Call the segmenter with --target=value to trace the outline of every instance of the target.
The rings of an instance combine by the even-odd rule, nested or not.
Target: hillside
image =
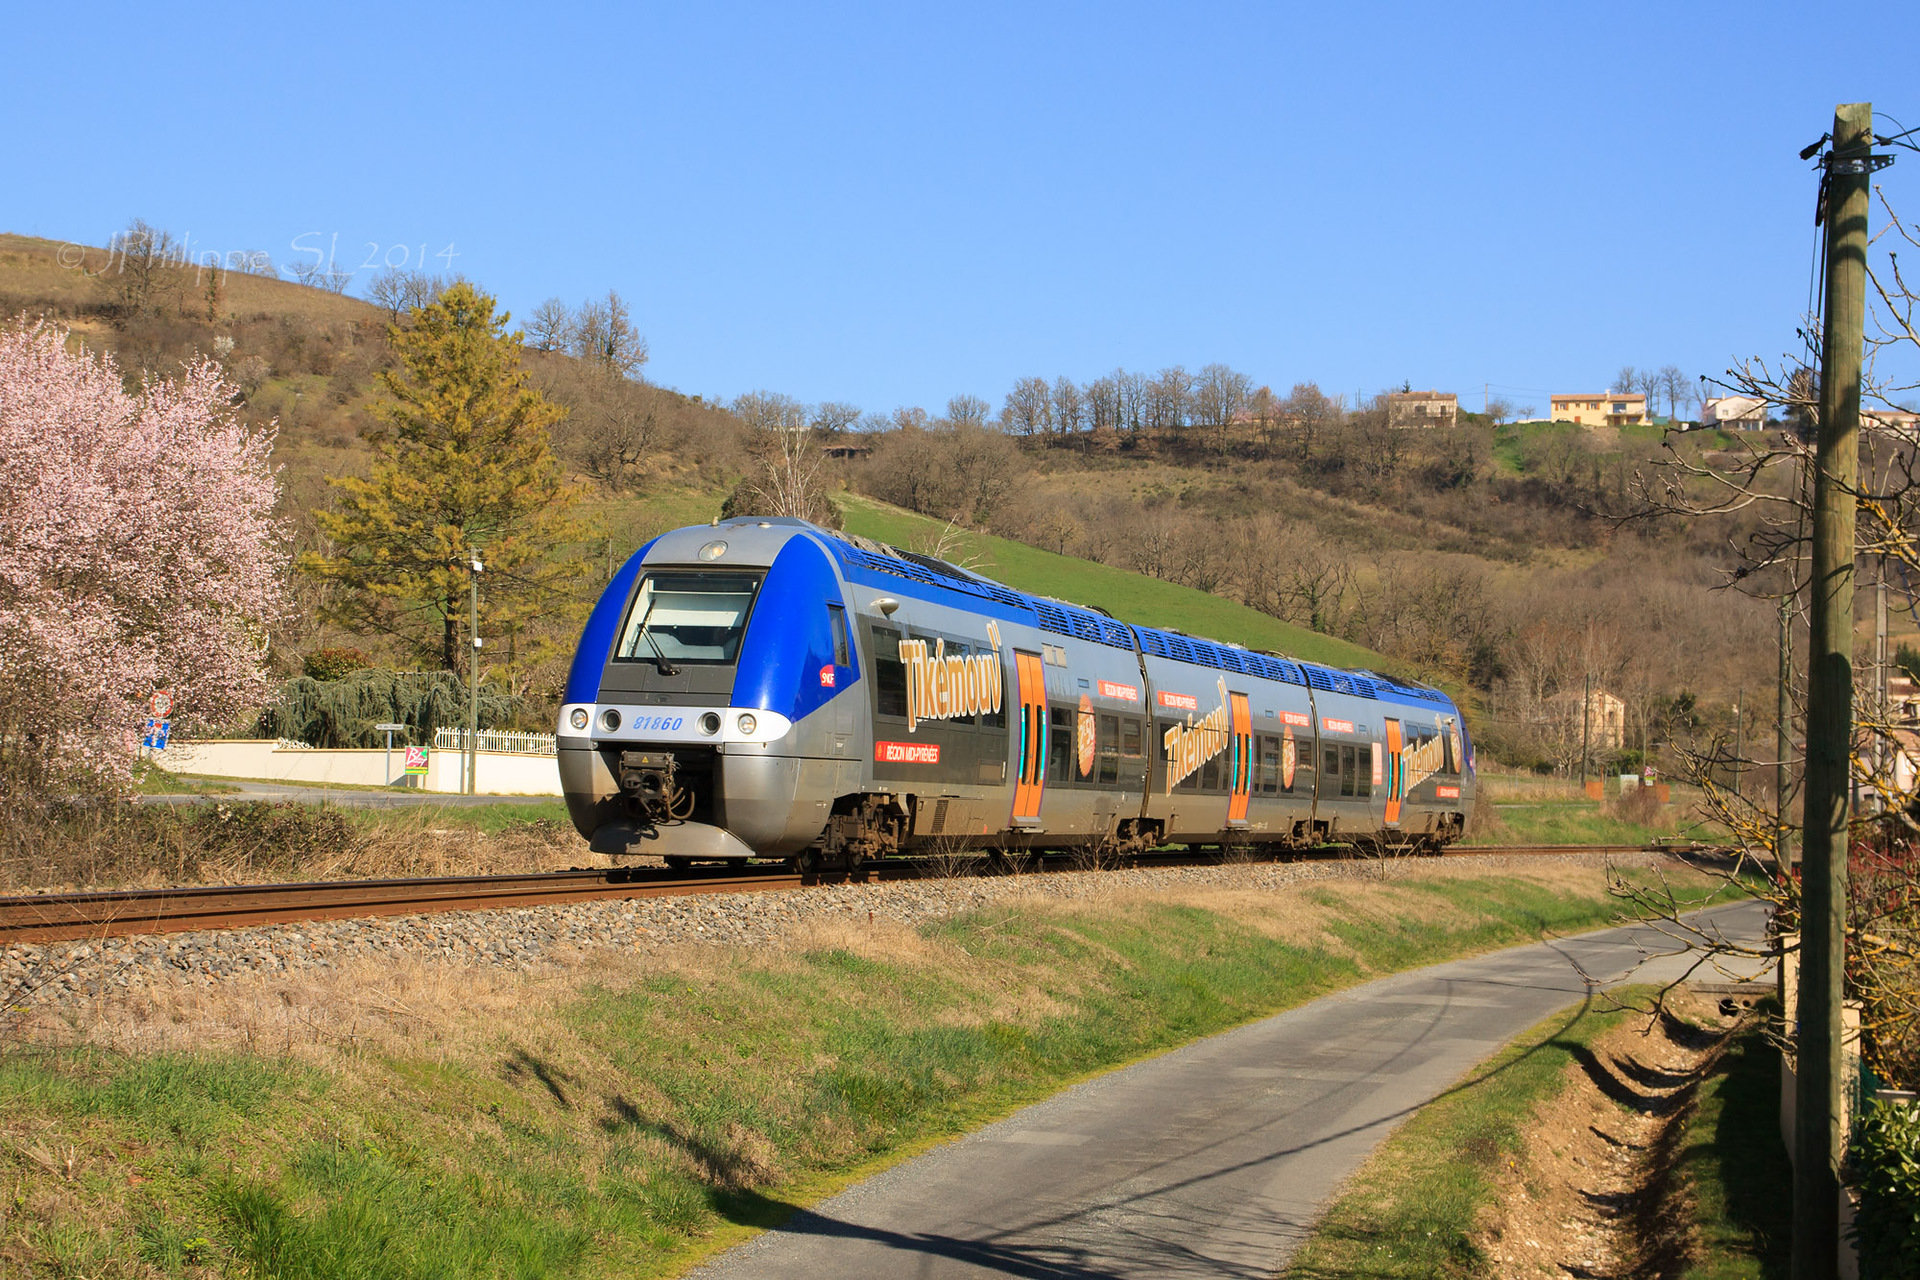
[[[1661,742],[1731,730],[1733,702],[1771,680],[1773,620],[1764,605],[1716,588],[1748,523],[1621,521],[1662,462],[1657,433],[1588,431],[1559,424],[1498,425],[1468,413],[1455,428],[1391,429],[1371,407],[1345,408],[1306,384],[1287,404],[1318,396],[1320,416],[1198,427],[1104,429],[1019,435],[906,407],[847,432],[851,414],[760,396],[834,425],[816,439],[837,447],[818,472],[853,531],[968,564],[1022,589],[1103,607],[1117,616],[1344,666],[1363,666],[1438,682],[1469,701],[1482,743],[1513,763],[1574,768],[1581,729],[1566,700],[1590,677],[1625,706],[1624,765]],[[389,311],[359,299],[268,276],[162,266],[135,300],[108,251],[0,234],[0,313],[50,314],[117,358],[130,381],[200,353],[218,353],[241,390],[246,417],[276,423],[283,512],[297,552],[321,545],[312,513],[332,500],[327,480],[365,468],[376,374],[390,362]],[[712,519],[754,463],[756,435],[733,411],[632,377],[608,379],[563,351],[528,348],[523,359],[537,387],[567,409],[553,446],[581,492],[591,536],[565,551],[587,565],[580,594],[517,638],[497,676],[522,700],[528,725],[545,722],[581,611],[627,551],[663,529]],[[319,647],[359,647],[377,661],[402,665],[411,659],[382,636],[346,633],[319,620],[320,588],[300,582],[302,618],[277,636],[272,660],[287,674]],[[1698,463],[1737,443],[1708,435],[1677,440],[1674,455]]]
[[[1339,667],[1378,669],[1390,673],[1403,666],[1360,646],[1294,626],[1232,600],[1095,562],[1048,551],[986,533],[956,531],[950,534],[941,522],[850,493],[843,495],[840,504],[847,531],[909,549],[923,549],[1026,592],[1097,607],[1124,621],[1171,629]]]

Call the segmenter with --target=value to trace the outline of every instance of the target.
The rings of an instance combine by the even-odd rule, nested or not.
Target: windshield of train
[[[652,572],[642,581],[616,654],[617,660],[651,662],[663,666],[682,664],[731,664],[736,661],[747,618],[760,580],[757,575],[688,571]]]

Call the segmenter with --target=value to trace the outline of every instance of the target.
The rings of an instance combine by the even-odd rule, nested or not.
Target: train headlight
[[[576,707],[570,712],[569,721],[571,727],[577,731],[583,731],[588,728],[590,721],[590,715],[585,708]]]
[[[616,710],[610,708],[603,712],[600,718],[600,723],[603,729],[609,732],[617,731],[622,723],[620,713]]]
[[[757,728],[757,718],[750,713],[742,713],[737,718],[736,725],[740,733],[747,735],[753,734]]]
[[[709,712],[702,715],[699,724],[702,732],[708,735],[712,735],[718,733],[721,727],[721,718],[717,713]]]

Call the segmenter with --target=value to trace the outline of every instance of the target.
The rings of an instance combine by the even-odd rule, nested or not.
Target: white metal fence
[[[475,749],[485,752],[550,756],[556,756],[555,736],[548,734],[496,730],[479,732],[475,738]],[[442,751],[465,752],[468,748],[468,735],[465,729],[451,728],[437,728],[434,735],[433,748]]]

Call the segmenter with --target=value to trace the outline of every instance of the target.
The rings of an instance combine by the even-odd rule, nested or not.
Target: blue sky
[[[763,388],[880,411],[971,393],[998,405],[1014,379],[1225,362],[1283,391],[1302,379],[1348,395],[1409,383],[1545,406],[1550,390],[1600,390],[1619,365],[1678,364],[1691,375],[1792,348],[1812,264],[1814,175],[1795,153],[1829,127],[1836,102],[1861,100],[1920,125],[1920,5],[1880,3],[1850,11],[1848,40],[1803,5],[1349,5],[473,5],[16,8],[0,104],[0,230],[99,244],[137,215],[215,250],[265,248],[282,264],[328,246],[345,269],[395,259],[464,271],[522,317],[549,295],[575,303],[616,288],[652,343],[652,379],[713,398]],[[1909,218],[1920,218],[1920,154],[1905,152],[1880,181]]]

